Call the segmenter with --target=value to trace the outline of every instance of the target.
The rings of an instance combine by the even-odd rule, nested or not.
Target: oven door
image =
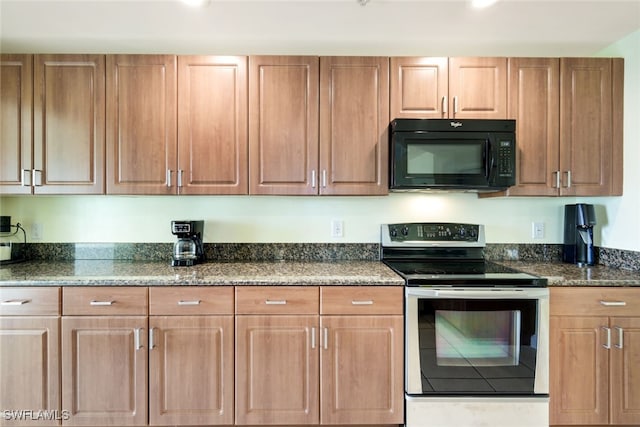
[[[406,368],[405,383],[407,395],[418,396],[525,396],[548,395],[548,344],[549,312],[547,288],[430,288],[406,287]]]

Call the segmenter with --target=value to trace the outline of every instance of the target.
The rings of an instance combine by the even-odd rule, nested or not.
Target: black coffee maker
[[[594,265],[594,257],[593,228],[596,224],[596,220],[594,206],[590,204],[576,204],[574,205],[565,205],[563,259],[564,262],[576,264],[580,266]]]
[[[179,238],[174,245],[173,255],[171,265],[174,266],[191,266],[204,261],[203,238],[204,220],[175,220],[171,222],[171,232]]]

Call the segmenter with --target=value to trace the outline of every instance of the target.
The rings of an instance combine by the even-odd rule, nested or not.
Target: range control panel
[[[481,231],[479,225],[472,224],[450,223],[405,223],[401,224],[388,224],[388,239],[393,242],[418,241],[429,242],[433,241],[444,242],[478,242]]]

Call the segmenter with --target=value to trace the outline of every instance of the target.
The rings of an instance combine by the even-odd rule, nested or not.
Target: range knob
[[[403,236],[407,236],[409,233],[409,227],[405,225],[405,226],[402,227],[401,232]]]
[[[397,237],[397,229],[395,228],[390,228],[390,231],[389,232],[391,237]]]

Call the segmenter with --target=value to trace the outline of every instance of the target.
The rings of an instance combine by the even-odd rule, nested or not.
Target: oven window
[[[429,394],[533,394],[534,388],[537,341],[536,329],[537,305],[536,300],[504,300],[420,299],[418,304],[419,316],[419,345],[423,392]]]
[[[482,144],[478,144],[447,142],[446,144],[432,143],[407,143],[407,173],[411,175],[454,174],[468,174],[475,175],[484,173]]]

